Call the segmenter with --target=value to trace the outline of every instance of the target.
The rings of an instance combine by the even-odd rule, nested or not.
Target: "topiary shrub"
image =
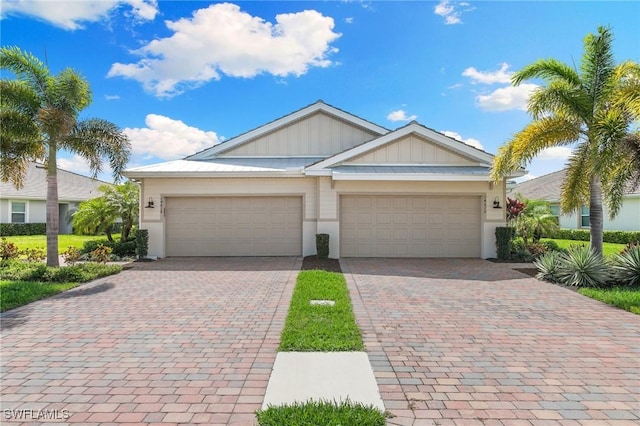
[[[590,248],[573,246],[568,249],[567,254],[562,254],[559,259],[559,266],[557,274],[558,282],[569,286],[588,287],[601,287],[605,285],[610,277],[607,265],[603,257],[594,253]]]
[[[136,231],[135,249],[135,253],[138,259],[143,259],[147,257],[148,253],[148,229],[140,229]]]
[[[327,259],[329,255],[329,234],[316,234],[316,244],[317,254],[318,258],[323,259]]]
[[[515,235],[515,229],[511,227],[497,227],[495,233],[496,238],[497,258],[501,260],[508,260],[510,257],[512,246],[512,241]]]

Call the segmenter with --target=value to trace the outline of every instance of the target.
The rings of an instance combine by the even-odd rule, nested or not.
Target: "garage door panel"
[[[209,197],[167,198],[165,212],[166,240],[166,251],[169,256],[301,256],[302,238],[302,197],[281,197]]]
[[[341,255],[345,257],[480,257],[480,197],[446,196],[379,196],[344,196],[340,197],[341,227]]]

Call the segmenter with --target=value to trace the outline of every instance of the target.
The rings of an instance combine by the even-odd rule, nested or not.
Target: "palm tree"
[[[519,216],[516,222],[516,228],[519,234],[523,239],[526,246],[528,243],[530,237],[534,243],[537,243],[543,235],[548,235],[559,228],[556,218],[551,211],[549,203],[543,200],[524,200],[525,207]]]
[[[121,241],[126,242],[133,227],[138,222],[139,210],[139,186],[128,180],[125,184],[113,186],[105,185],[99,189],[105,194],[104,197],[106,201],[117,213],[122,220]]]
[[[564,213],[576,211],[588,202],[590,211],[591,249],[598,254],[602,254],[603,208],[603,193],[611,218],[616,216],[622,204],[622,195],[633,175],[633,158],[624,147],[625,141],[632,132],[631,127],[640,117],[640,66],[630,60],[616,65],[613,58],[612,44],[613,36],[609,28],[600,27],[596,34],[588,34],[584,40],[584,52],[578,70],[555,59],[541,59],[527,66],[513,75],[512,82],[515,86],[528,79],[539,78],[547,83],[534,92],[529,100],[528,110],[534,120],[500,148],[492,166],[491,177],[497,182],[523,166],[544,149],[556,146],[573,146],[573,151],[567,163],[567,173],[562,187],[561,208]]]
[[[109,241],[113,242],[112,230],[118,216],[118,211],[114,206],[107,201],[106,197],[102,196],[80,202],[78,209],[72,216],[74,230],[78,233],[93,235],[100,233],[104,233]]]
[[[0,177],[5,181],[12,181],[16,187],[21,188],[28,163],[36,159],[44,159],[47,167],[47,205],[46,209],[47,261],[48,266],[59,266],[58,255],[58,241],[59,223],[56,156],[58,150],[63,149],[79,155],[87,160],[94,177],[102,170],[103,159],[107,159],[117,181],[128,161],[130,150],[130,143],[126,135],[112,122],[96,118],[79,120],[79,113],[90,105],[92,96],[88,82],[74,70],[68,68],[53,76],[47,67],[35,56],[16,47],[2,47],[0,51],[0,69],[5,69],[15,74],[16,80],[1,79],[0,83],[1,99],[0,103],[1,167]]]

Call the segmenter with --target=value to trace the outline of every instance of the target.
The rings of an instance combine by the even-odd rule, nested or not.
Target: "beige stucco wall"
[[[416,135],[410,134],[395,142],[387,144],[382,147],[349,160],[348,163],[363,164],[461,164],[473,164],[468,158],[464,157]]]
[[[362,128],[354,126],[324,113],[320,112],[311,116],[248,142],[221,154],[221,157],[230,156],[328,156],[345,150],[370,140],[378,135]]]
[[[332,177],[303,177],[299,178],[241,178],[195,179],[191,178],[175,179],[164,178],[144,180],[142,186],[142,200],[146,201],[151,196],[156,204],[154,209],[143,208],[141,215],[141,228],[149,229],[149,255],[161,257],[165,256],[164,225],[161,202],[166,197],[188,196],[239,195],[299,195],[303,197],[303,256],[315,254],[315,233],[326,233],[330,234],[330,256],[336,258],[340,256],[339,249],[339,196],[347,194],[370,194],[471,195],[480,197],[481,223],[481,254],[482,258],[495,257],[495,227],[505,225],[504,209],[492,209],[492,203],[495,197],[499,198],[501,205],[504,205],[504,190],[503,185],[492,186],[487,182],[450,182],[364,181],[332,181]]]

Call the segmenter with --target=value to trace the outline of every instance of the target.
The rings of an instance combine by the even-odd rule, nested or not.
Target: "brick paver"
[[[529,278],[502,265],[480,260],[394,259],[347,259],[341,261],[351,293],[356,317],[363,331],[369,355],[385,405],[394,416],[388,423],[399,425],[624,425],[640,424],[640,317],[582,296],[570,290]]]
[[[51,424],[151,424],[155,423],[254,424],[254,410],[260,408],[275,357],[280,335],[301,261],[294,258],[193,258],[189,259],[168,259],[146,264],[136,264],[134,269],[84,285],[72,291],[2,314],[1,383],[2,423]],[[29,422],[10,419],[20,416]]]

